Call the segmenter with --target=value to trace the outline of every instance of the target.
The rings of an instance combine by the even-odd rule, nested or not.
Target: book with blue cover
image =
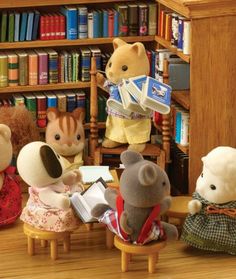
[[[47,108],[53,107],[57,107],[57,98],[55,94],[49,92],[45,92],[45,95],[47,99]]]
[[[94,10],[93,13],[93,38],[98,38],[99,36],[99,32],[100,34],[99,29],[99,24],[100,26],[99,19],[100,19],[98,11]]]
[[[119,35],[119,12],[117,10],[113,9],[114,13],[114,35],[113,33],[114,37],[118,37]]]
[[[28,15],[27,23],[26,36],[26,41],[31,41],[32,39],[33,24],[34,20],[34,12],[29,12]]]
[[[103,16],[103,37],[108,37],[108,10],[104,9],[102,10]]]
[[[32,32],[32,40],[37,40],[38,36],[39,25],[40,15],[39,11],[35,10],[34,13],[33,29]]]
[[[141,104],[153,110],[159,112],[163,114],[168,114],[170,111],[171,93],[172,89],[169,85],[162,83],[155,79],[151,77],[147,77],[147,78],[146,82],[143,87],[141,100]]]
[[[129,117],[130,116],[132,112],[131,111],[124,108],[120,94],[118,88],[118,87],[119,86],[113,85],[109,88],[110,96],[108,100],[107,99],[107,104],[108,108],[113,109],[118,112],[125,116]]]
[[[19,12],[15,12],[15,19],[14,26],[15,24],[14,29],[14,40],[15,42],[19,41],[20,29],[20,14]]]
[[[83,39],[88,37],[88,10],[86,6],[80,6],[76,9],[78,9],[78,37],[79,39]]]
[[[26,37],[27,23],[28,13],[26,12],[22,12],[21,17],[20,32],[20,41],[25,41]]]
[[[66,18],[66,38],[70,40],[74,40],[78,38],[78,14],[77,9],[78,8],[74,7],[65,6],[61,8],[62,15],[63,14]]]

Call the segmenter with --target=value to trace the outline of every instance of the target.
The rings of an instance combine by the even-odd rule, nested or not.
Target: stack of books
[[[156,111],[162,114],[169,114],[170,110],[171,93],[172,89],[171,87],[153,78],[148,76],[143,75],[141,76],[133,77],[126,80],[123,78],[122,83],[117,86],[112,86],[111,89],[112,89],[109,100],[107,102],[108,107],[128,116],[128,117],[134,112],[138,113],[142,115],[150,115],[151,111]]]

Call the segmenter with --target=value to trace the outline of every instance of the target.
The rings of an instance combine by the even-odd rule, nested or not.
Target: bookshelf
[[[183,54],[173,49],[169,42],[158,36],[155,36],[156,43],[176,53],[182,59],[190,64],[190,92],[173,92],[172,98],[190,112],[190,140],[188,150],[184,150],[180,145],[179,148],[185,152],[189,152],[189,194],[195,190],[197,177],[200,175],[202,168],[201,158],[216,146],[224,145],[236,147],[236,116],[235,112],[236,106],[236,95],[235,78],[236,70],[235,66],[236,62],[236,55],[233,42],[236,36],[236,29],[232,27],[236,25],[236,2],[233,0],[156,0],[160,9],[167,8],[191,20],[191,54],[185,57]]]

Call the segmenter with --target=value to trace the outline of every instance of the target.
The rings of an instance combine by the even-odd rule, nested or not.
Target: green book
[[[36,97],[32,94],[26,94],[24,95],[26,108],[30,111],[33,117],[33,120],[36,120],[36,113],[37,109],[36,104]]]
[[[0,52],[0,87],[7,87],[8,85],[8,59],[6,54],[2,52]]]
[[[1,42],[6,42],[7,28],[7,12],[3,12],[2,14],[1,21]]]
[[[25,51],[21,50],[19,50],[15,52],[18,56],[19,66],[19,85],[25,86],[23,85],[28,85],[28,55]]]
[[[14,17],[15,17],[14,13],[9,13],[8,18],[8,42],[13,42],[14,40]]]

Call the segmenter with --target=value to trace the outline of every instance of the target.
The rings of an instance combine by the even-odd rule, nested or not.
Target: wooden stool
[[[37,229],[25,223],[24,224],[23,229],[26,236],[27,234],[28,244],[28,254],[31,256],[35,254],[35,239],[37,239],[41,241],[41,245],[42,247],[46,247],[47,246],[47,242],[50,241],[50,254],[52,259],[55,260],[58,258],[58,249],[57,244],[58,246],[58,240],[62,239],[63,241],[64,251],[69,253],[70,249],[70,236],[71,232],[65,231],[67,232],[59,232],[45,231]]]
[[[188,208],[188,202],[192,200],[192,197],[190,196],[174,196],[173,198],[172,196],[172,201],[170,209],[166,212],[166,217],[167,215],[168,219],[171,217],[178,219],[179,219],[180,223],[181,228],[182,227],[186,217],[188,214],[189,213]]]
[[[126,272],[128,269],[128,264],[130,260],[132,254],[147,255],[148,255],[148,269],[149,273],[154,273],[155,271],[155,266],[158,259],[158,255],[160,250],[166,246],[166,241],[154,242],[147,244],[143,245],[139,245],[131,244],[122,240],[122,239],[115,235],[114,242],[115,247],[121,250],[121,268],[122,272]]]

